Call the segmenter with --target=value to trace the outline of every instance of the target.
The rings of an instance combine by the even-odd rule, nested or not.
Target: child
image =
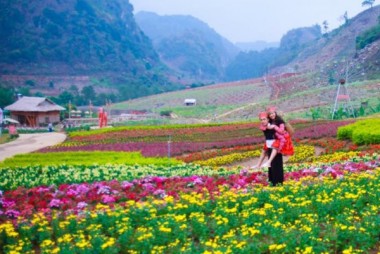
[[[285,125],[286,125],[284,120],[276,113],[276,109],[273,107],[271,107],[267,109],[267,111],[269,119],[269,123],[266,128],[269,129],[274,129],[275,131],[275,135],[276,139],[272,145],[273,150],[270,157],[267,162],[262,165],[261,167],[270,167],[272,161],[276,155],[278,153],[282,153],[284,155],[292,155],[294,154],[294,150],[290,135]]]

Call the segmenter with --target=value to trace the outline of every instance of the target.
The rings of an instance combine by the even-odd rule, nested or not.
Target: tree
[[[72,94],[76,96],[79,95],[79,91],[77,86],[75,85],[71,85],[69,88],[69,90]]]
[[[365,0],[362,2],[362,6],[370,6],[370,8],[372,8],[375,1],[376,0]]]
[[[67,91],[64,91],[59,95],[58,100],[60,104],[67,104],[71,101],[73,101],[74,97],[71,93]]]
[[[9,88],[4,88],[0,86],[0,108],[2,108],[3,110],[4,107],[9,105],[13,103],[13,91]]]
[[[328,31],[329,27],[329,25],[327,21],[325,21],[327,20],[323,21],[322,26],[323,24],[323,34],[327,36]]]
[[[347,10],[342,16],[341,18],[344,22],[345,25],[347,25],[349,20]]]
[[[86,86],[82,88],[81,92],[83,96],[87,101],[90,100],[94,101],[96,97],[96,93],[92,85],[88,86]]]

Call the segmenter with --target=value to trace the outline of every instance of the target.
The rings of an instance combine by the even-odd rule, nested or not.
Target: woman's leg
[[[275,157],[274,157],[272,161],[271,166],[269,169],[269,181],[273,184],[271,185],[275,186],[278,184],[282,184],[284,180],[283,160],[283,157],[281,153],[277,153]]]
[[[272,147],[268,161],[265,162],[261,167],[265,168],[270,167],[273,160],[278,153],[277,149],[273,148]]]

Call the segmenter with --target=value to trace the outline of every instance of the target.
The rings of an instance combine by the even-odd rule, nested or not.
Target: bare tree
[[[323,27],[323,32],[324,36],[327,36],[328,32],[329,26],[328,22],[326,21],[327,20],[323,21],[322,25],[323,25],[322,29]]]

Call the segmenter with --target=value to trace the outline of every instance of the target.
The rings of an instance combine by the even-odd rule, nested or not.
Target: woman
[[[292,141],[287,127],[285,122],[277,113],[275,107],[269,107],[267,110],[267,114],[269,118],[269,123],[266,128],[275,130],[275,140],[272,146],[272,151],[271,155],[266,163],[261,167],[269,167],[269,166],[276,155],[278,153],[289,156],[294,154],[294,149]]]
[[[272,146],[275,142],[276,138],[275,137],[275,133],[276,131],[272,128],[268,128],[269,122],[269,118],[267,112],[261,112],[259,115],[259,119],[261,123],[259,128],[262,130],[265,137],[265,144],[261,154],[257,165],[252,168],[258,168],[262,167],[262,164],[266,156],[271,159],[271,154],[275,151]],[[270,163],[268,170],[268,179],[270,183],[274,186],[278,185],[283,183],[284,179],[283,160],[283,156],[281,152],[276,152],[275,156],[274,156]]]

